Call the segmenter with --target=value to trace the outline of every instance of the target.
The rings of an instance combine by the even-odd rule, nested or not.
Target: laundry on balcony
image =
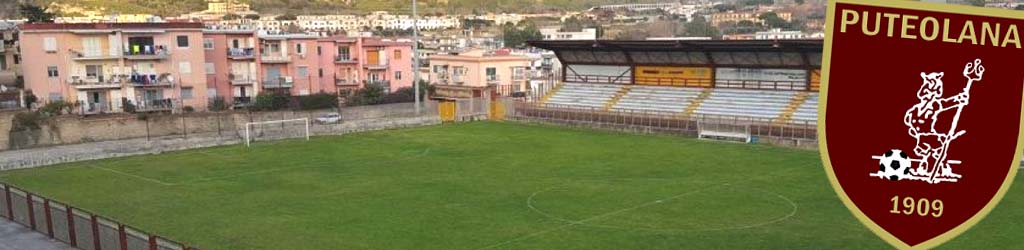
[[[163,74],[159,75],[155,74],[133,74],[129,76],[129,81],[136,85],[147,86],[158,86],[168,85],[172,84],[173,80],[168,74]]]

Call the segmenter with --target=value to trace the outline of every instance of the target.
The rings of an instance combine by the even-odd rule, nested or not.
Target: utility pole
[[[421,102],[420,89],[419,85],[420,79],[419,73],[420,63],[418,51],[419,38],[418,35],[418,19],[419,21],[417,10],[417,0],[412,0],[413,24],[413,46],[412,50],[413,54],[413,83],[415,99],[415,113],[418,115],[421,111]]]

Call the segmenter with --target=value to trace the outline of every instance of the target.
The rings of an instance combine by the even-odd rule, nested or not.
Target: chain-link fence
[[[817,126],[814,122],[791,121],[735,116],[723,116],[699,114],[685,114],[665,112],[632,110],[609,110],[602,108],[585,107],[504,100],[506,119],[523,121],[553,123],[578,126],[633,131],[639,132],[676,134],[697,137],[702,130],[709,131],[719,130],[731,133],[745,133],[751,141],[805,147],[812,147],[817,144]]]
[[[188,250],[196,248],[152,234],[146,232],[71,206],[46,198],[7,184],[0,184],[0,219],[6,219],[29,228],[35,231],[79,249],[90,250]]]

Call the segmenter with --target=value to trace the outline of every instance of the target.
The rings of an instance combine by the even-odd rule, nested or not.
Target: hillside
[[[603,4],[639,3],[646,2],[664,2],[655,0],[420,0],[419,4],[423,14],[462,14],[496,12],[510,12],[523,13],[538,12],[550,10],[563,10],[576,11]],[[250,3],[253,9],[262,13],[273,14],[339,14],[366,13],[372,11],[389,11],[395,13],[411,13],[410,0],[240,0],[244,3]],[[148,13],[169,16],[204,10],[206,6],[206,0],[30,0],[41,5],[48,6],[52,3],[78,7],[89,10],[103,10],[107,13]]]

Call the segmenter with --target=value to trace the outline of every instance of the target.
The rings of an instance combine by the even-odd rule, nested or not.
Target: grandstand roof
[[[644,50],[667,51],[749,51],[753,52],[766,51],[792,50],[821,52],[823,48],[823,40],[817,39],[807,39],[805,40],[594,40],[528,41],[532,46],[550,50],[583,49],[610,50]]]
[[[577,64],[616,65],[692,65],[715,66],[760,67],[799,68],[820,67],[821,55],[823,48],[823,40],[653,40],[640,40],[636,41],[622,40],[582,40],[566,41],[528,41],[531,46],[554,51],[562,63]]]

